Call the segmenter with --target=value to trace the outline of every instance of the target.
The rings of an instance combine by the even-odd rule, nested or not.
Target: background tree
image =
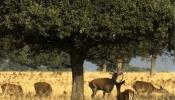
[[[103,59],[110,60],[112,54],[114,58],[120,57],[125,58],[125,56],[131,57],[136,55],[132,52],[136,52],[140,49],[140,44],[150,44],[150,38],[158,42],[165,48],[164,44],[170,45],[174,39],[168,39],[175,35],[172,30],[174,25],[174,9],[172,5],[169,0],[154,1],[150,0],[91,0],[54,0],[50,1],[46,0],[26,0],[22,1],[12,0],[3,0],[0,5],[0,45],[3,51],[4,51],[8,54],[16,50],[24,48],[26,45],[28,49],[29,48],[31,56],[35,56],[37,54],[41,54],[44,52],[48,52],[53,50],[58,49],[67,53],[70,55],[70,62],[72,70],[72,93],[71,100],[84,100],[84,91],[83,84],[84,86],[83,67],[83,63],[86,59],[90,61],[96,59]],[[172,47],[170,50],[174,50]]]

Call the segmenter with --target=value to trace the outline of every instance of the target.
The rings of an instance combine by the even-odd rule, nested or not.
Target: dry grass
[[[0,100],[48,100],[68,100],[70,99],[71,91],[71,72],[23,72],[0,72],[0,84],[7,83],[12,83],[21,85],[24,91],[24,94],[26,94],[22,97],[10,97],[5,95],[5,97],[1,92],[3,91],[0,91],[1,95],[0,96]],[[124,74],[124,78],[126,81],[122,88],[122,92],[125,89],[132,89],[132,87],[131,87],[134,81],[139,80],[147,81],[151,82],[156,86],[154,87],[159,87],[159,85],[161,85],[171,93],[175,95],[175,73],[156,73],[151,77],[149,77],[149,73],[144,72],[142,73],[138,73],[130,72]],[[36,82],[40,82],[39,81],[50,83],[53,89],[53,93],[52,96],[47,98],[43,98],[35,97],[35,93],[33,84]],[[85,99],[87,100],[91,100],[90,96],[92,92],[88,85],[89,81],[90,81],[96,78],[107,77],[111,77],[111,74],[107,73],[97,72],[86,72],[85,75],[84,81]],[[139,100],[163,100],[162,98],[166,98],[164,100],[171,100],[164,97],[166,96],[164,96],[155,94],[155,95],[149,97],[141,96]],[[111,95],[108,99],[109,100],[115,100],[116,96],[116,88],[114,88]],[[103,92],[99,91],[96,96],[96,100],[101,100],[102,94],[102,93]],[[174,99],[171,99],[172,100],[175,100],[175,99],[173,96]]]

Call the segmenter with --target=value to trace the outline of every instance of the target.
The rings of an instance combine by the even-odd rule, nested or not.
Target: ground
[[[42,100],[70,100],[71,92],[71,83],[72,85],[71,78],[71,72],[0,72],[0,84],[7,83],[12,83],[21,85],[24,91],[24,96],[22,97],[18,97],[17,100],[41,100],[41,98],[35,96],[35,92],[33,84],[36,82],[40,82],[40,81],[49,83],[52,87],[53,89],[53,93],[51,97],[45,98]],[[132,89],[132,84],[137,80],[147,81],[153,83],[155,87],[159,88],[160,85],[167,89],[171,94],[175,95],[175,73],[171,72],[167,73],[168,72],[154,73],[152,77],[149,76],[149,73],[145,72],[127,72],[125,73],[124,74],[124,78],[123,78],[126,82],[121,89],[122,89],[123,92],[125,89]],[[84,84],[85,98],[87,100],[91,100],[90,96],[92,92],[88,85],[89,82],[94,79],[99,78],[107,77],[111,77],[111,73],[99,72],[85,72]],[[115,86],[109,98],[105,98],[108,100],[116,100],[116,89]],[[15,99],[15,97],[11,97],[4,95],[1,92],[3,91],[0,91],[1,95],[0,96],[0,100],[11,100]],[[155,100],[155,98],[158,100],[163,100],[161,96],[156,96],[152,95],[154,96],[149,98],[142,96],[143,100]],[[96,96],[96,100],[101,100],[102,95],[102,91],[98,91]],[[174,96],[170,99],[175,100]],[[121,78],[123,77],[119,77],[119,81]],[[171,100],[166,98],[165,100]]]

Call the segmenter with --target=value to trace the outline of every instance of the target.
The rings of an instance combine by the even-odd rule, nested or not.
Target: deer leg
[[[111,93],[108,93],[108,97],[109,97]]]
[[[103,91],[103,98],[105,98],[105,93],[107,93]]]
[[[139,91],[136,89],[135,90],[137,95],[140,95]]]
[[[94,92],[92,93],[91,98],[93,99],[97,92],[97,89],[95,88],[91,90]]]
[[[151,91],[148,91],[147,95],[149,96],[153,93]]]

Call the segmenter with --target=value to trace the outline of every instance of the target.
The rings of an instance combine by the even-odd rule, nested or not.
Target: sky
[[[161,55],[163,56],[158,56],[156,63],[156,71],[175,71],[175,62],[174,64],[172,58],[165,55]],[[137,57],[138,58],[133,58],[130,63],[131,65],[139,67],[148,68],[150,67],[150,61],[146,60],[142,60],[141,58]],[[96,65],[91,63],[92,62],[85,61],[84,64],[85,71],[96,71],[97,67]]]

